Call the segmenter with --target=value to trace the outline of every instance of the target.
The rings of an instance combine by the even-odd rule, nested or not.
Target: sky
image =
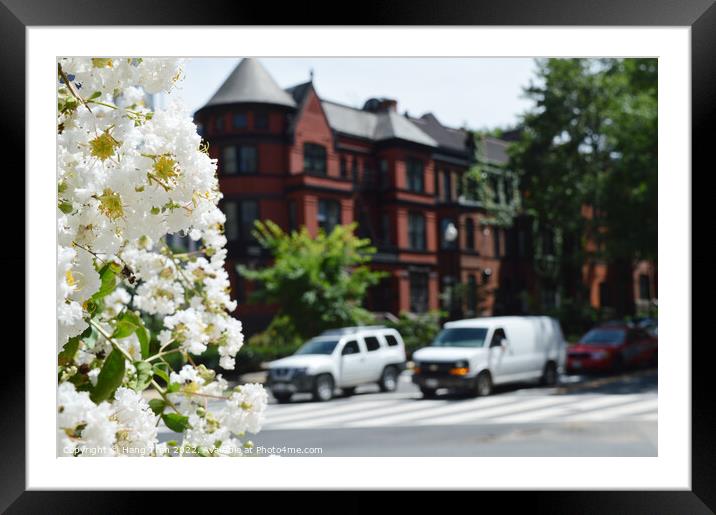
[[[523,89],[529,84],[535,69],[534,60],[521,58],[263,58],[259,59],[280,86],[284,88],[308,81],[312,69],[314,76],[314,85],[321,98],[361,108],[369,97],[388,97],[398,100],[398,111],[415,117],[431,111],[444,125],[482,129],[512,126],[519,120],[518,116],[531,106],[531,102],[523,97]],[[184,65],[185,77],[178,92],[193,113],[211,97],[240,60],[239,58],[194,58]]]

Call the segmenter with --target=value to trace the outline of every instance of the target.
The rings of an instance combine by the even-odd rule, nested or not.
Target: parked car
[[[419,386],[424,397],[433,397],[440,388],[465,391],[482,396],[491,394],[493,385],[506,383],[538,380],[547,385],[557,384],[560,373],[564,371],[566,343],[559,323],[556,319],[548,317],[513,316],[509,317],[489,317],[447,322],[431,344],[413,353],[414,369],[413,382]]]
[[[291,356],[274,361],[269,364],[267,386],[278,402],[288,402],[295,393],[310,392],[316,401],[327,401],[332,398],[336,387],[340,388],[346,395],[352,395],[358,385],[369,383],[377,383],[381,391],[387,392],[396,390],[400,372],[405,369],[406,357],[403,339],[397,330],[378,326],[359,326],[327,331],[305,343]]]
[[[624,324],[620,325],[609,324],[596,327],[587,332],[578,342],[568,348],[567,357],[567,373],[598,371],[618,372],[628,367],[656,365],[658,357],[658,345],[657,338],[642,328]]]

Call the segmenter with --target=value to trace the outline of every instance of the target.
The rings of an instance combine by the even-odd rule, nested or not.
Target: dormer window
[[[320,175],[327,175],[326,160],[326,149],[324,146],[312,143],[304,143],[304,171],[314,173]]]

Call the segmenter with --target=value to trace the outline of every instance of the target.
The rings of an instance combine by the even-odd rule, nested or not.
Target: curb
[[[570,385],[559,386],[555,392],[557,395],[569,393],[576,391],[603,386],[621,381],[625,379],[642,377],[657,373],[657,369],[646,369],[622,374],[614,376],[600,377],[590,380]]]

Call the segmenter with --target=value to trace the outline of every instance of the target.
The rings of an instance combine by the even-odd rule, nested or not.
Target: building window
[[[442,174],[443,178],[443,198],[446,202],[450,202],[452,199],[452,184],[451,175],[449,171],[445,170]]]
[[[409,213],[408,221],[409,243],[410,248],[414,250],[426,250],[426,228],[425,217],[419,213]]]
[[[406,161],[407,183],[408,190],[416,192],[424,192],[424,168],[423,161],[416,159],[409,159]]]
[[[472,218],[467,218],[465,222],[465,231],[466,235],[465,240],[465,247],[470,250],[475,250],[475,230],[474,223]]]
[[[493,201],[497,204],[501,204],[500,190],[499,192],[500,180],[496,175],[492,175],[489,180],[490,186],[492,190],[493,196]]]
[[[238,147],[233,145],[222,148],[222,161],[221,165],[223,174],[232,175],[238,173],[255,173],[257,169],[257,151],[256,147],[250,146],[242,146]]]
[[[611,303],[609,287],[607,281],[603,281],[599,283],[599,303],[600,307],[609,307]]]
[[[340,203],[335,200],[320,199],[318,205],[318,222],[319,228],[323,229],[326,233],[330,233],[335,227],[341,223]]]
[[[457,234],[454,229],[454,221],[451,219],[442,219],[440,224],[441,248],[446,249],[453,249],[457,248]],[[452,225],[452,229],[449,227]]]
[[[297,206],[295,200],[290,200],[288,204],[288,227],[289,231],[294,231],[298,229],[297,220]]]
[[[237,173],[237,148],[234,146],[227,146],[222,149],[222,156],[221,169],[223,174],[233,174]]]
[[[264,129],[268,128],[268,113],[261,111],[254,113],[254,121],[253,119],[254,128],[259,129]]]
[[[387,246],[391,245],[392,241],[392,236],[390,216],[389,213],[382,213],[381,219],[382,241],[383,245]]]
[[[321,175],[326,175],[326,148],[323,146],[311,143],[304,143],[304,171],[311,172]]]
[[[497,227],[493,227],[492,234],[493,232],[493,242],[494,246],[493,253],[494,257],[499,258],[501,255],[501,231]]]
[[[381,159],[379,162],[379,169],[381,173],[386,174],[388,173],[388,161],[385,159]]]
[[[359,177],[359,163],[358,158],[354,156],[352,160],[352,177],[355,179]]]
[[[414,313],[425,313],[428,309],[428,272],[410,272],[409,276],[410,288],[410,310]]]
[[[504,183],[505,196],[505,200],[507,204],[512,204],[514,195],[514,184],[512,178],[507,177]]]
[[[225,229],[225,234],[228,241],[233,242],[237,241],[246,242],[250,242],[254,240],[252,233],[254,227],[254,223],[259,217],[259,208],[257,200],[227,200],[223,202],[223,210],[226,216]]]
[[[224,116],[219,115],[221,116],[216,116],[215,120],[214,121],[214,126],[217,133],[220,133],[224,132]]]
[[[257,151],[256,147],[252,146],[243,146],[239,148],[240,158],[239,165],[239,173],[255,173],[257,170]]]
[[[472,274],[468,276],[466,294],[466,307],[468,314],[473,315],[476,313],[477,303],[477,283],[476,276]]]
[[[347,160],[345,156],[341,156],[340,161],[340,176],[345,179],[348,175]]]
[[[233,116],[233,127],[236,129],[244,129],[248,126],[247,113],[235,113]]]
[[[647,300],[651,299],[650,286],[649,276],[645,274],[639,274],[639,298],[642,300]]]

